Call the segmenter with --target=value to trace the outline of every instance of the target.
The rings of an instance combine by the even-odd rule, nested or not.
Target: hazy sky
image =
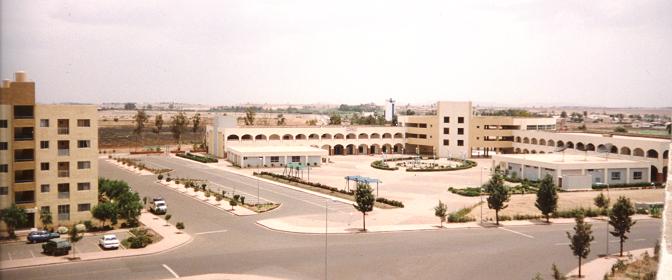
[[[55,1],[1,0],[0,63],[2,78],[11,78],[14,70],[24,70],[37,82],[38,102],[61,102],[173,101],[219,105],[249,102],[260,103],[342,103],[381,102],[390,96],[402,103],[427,103],[439,100],[471,100],[478,103],[531,104],[564,104],[618,106],[672,106],[672,1],[462,1],[218,1]]]

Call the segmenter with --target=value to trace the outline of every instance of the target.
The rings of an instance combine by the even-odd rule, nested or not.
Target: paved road
[[[194,241],[186,246],[159,255],[89,262],[85,264],[71,264],[4,271],[0,272],[0,279],[154,279],[173,278],[166,265],[181,277],[209,273],[235,273],[256,274],[297,279],[325,279],[325,236],[274,232],[255,225],[254,221],[264,216],[236,217],[155,184],[153,176],[137,176],[101,161],[101,176],[126,180],[144,196],[162,195],[170,202],[171,222],[185,221],[188,232],[194,236]],[[502,228],[472,229],[393,233],[374,233],[347,235],[332,235],[328,237],[328,279],[362,279],[366,278],[395,279],[531,279],[537,271],[548,275],[552,263],[556,263],[564,272],[573,269],[577,264],[568,247],[565,232],[571,230],[572,225],[551,225]],[[651,247],[660,235],[660,220],[639,221],[624,249],[628,250]],[[604,251],[605,223],[596,223],[593,227],[596,239],[590,259]],[[284,210],[284,205],[274,216],[295,212],[305,213],[299,209]],[[284,203],[292,203],[290,199],[279,196],[272,199]],[[618,243],[611,243],[612,251]]]

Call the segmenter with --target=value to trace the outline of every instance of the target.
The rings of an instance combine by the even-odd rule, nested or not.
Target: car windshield
[[[105,237],[105,240],[108,241],[113,241],[117,240],[117,238],[113,236],[111,237]]]
[[[161,202],[157,202],[156,205],[159,206],[165,206],[165,203]]]

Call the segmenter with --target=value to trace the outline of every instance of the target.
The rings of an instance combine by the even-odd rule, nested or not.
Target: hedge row
[[[651,183],[645,182],[638,182],[640,183],[622,184],[617,184],[609,185],[609,188],[621,188],[640,187],[652,187]],[[606,189],[608,185],[604,184],[599,184],[601,185],[592,185],[592,189],[597,190]]]
[[[448,191],[449,191],[455,194],[456,194],[469,197],[473,197],[481,195],[481,188],[475,187],[469,187],[461,189],[457,189],[449,186]]]
[[[381,160],[376,160],[371,163],[371,167],[378,169],[385,170],[398,170],[399,168],[395,166],[396,167],[391,167],[386,163]]]
[[[190,153],[178,153],[176,154],[179,158],[180,157],[196,161],[204,163],[216,163],[219,161],[215,158],[203,156],[198,155]]]
[[[315,187],[335,192],[341,193],[347,195],[354,196],[355,191],[353,190],[348,191],[340,189],[319,183],[309,182],[311,181],[306,181],[300,178],[279,174],[263,171],[259,172],[253,172],[253,175],[258,176],[269,176],[278,179],[286,180],[291,182],[298,183]],[[404,206],[402,202],[394,200],[390,200],[379,196],[376,200],[377,202],[386,204],[391,206],[403,208]]]
[[[477,164],[475,161],[467,160],[463,160],[452,158],[448,159],[450,160],[462,162],[462,165],[456,167],[434,168],[420,168],[416,169],[412,168],[406,168],[407,173],[408,172],[424,172],[445,171],[450,171],[468,169],[477,166]]]

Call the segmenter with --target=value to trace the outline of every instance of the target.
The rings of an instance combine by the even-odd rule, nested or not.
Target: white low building
[[[236,146],[227,148],[227,156],[228,160],[237,165],[244,168],[255,167],[282,167],[290,163],[299,163],[310,166],[319,166],[328,154],[327,150],[308,146]]]
[[[556,185],[565,190],[589,189],[596,184],[618,185],[644,183],[650,182],[650,166],[647,162],[615,158],[581,155],[564,155],[559,154],[533,154],[499,155],[493,155],[494,165],[499,167],[506,172],[509,177],[516,177],[533,181],[540,180],[548,174],[553,178]]]

